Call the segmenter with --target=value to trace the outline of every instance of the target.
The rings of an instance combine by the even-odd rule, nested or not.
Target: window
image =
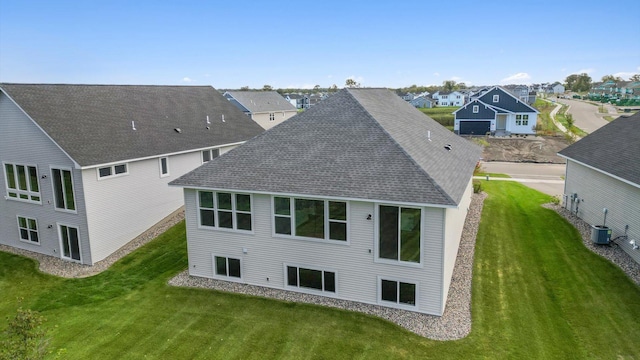
[[[62,257],[68,259],[80,261],[81,260],[80,253],[80,248],[78,232],[77,228],[64,225],[59,225],[59,233],[62,249]]]
[[[163,157],[159,159],[160,172],[160,176],[163,177],[165,177],[169,175],[168,161],[168,157]]]
[[[528,125],[528,115],[516,115],[516,125]]]
[[[381,279],[380,288],[380,299],[385,302],[390,302],[401,305],[405,305],[416,306],[416,284],[391,280]]]
[[[252,225],[251,198],[249,194],[237,194],[221,192],[198,191],[199,225],[205,227],[217,228],[247,231],[252,231]]]
[[[347,202],[336,201],[282,197],[273,197],[274,217],[274,230],[275,234],[307,238],[341,241],[347,241],[348,226],[347,215]]]
[[[286,281],[288,286],[323,291],[336,293],[336,279],[335,272],[304,268],[293,266],[286,266]]]
[[[128,169],[127,164],[119,164],[115,165],[103,167],[98,168],[98,175],[99,179],[101,179],[109,177],[114,177],[118,175],[124,175],[128,174]]]
[[[18,225],[20,237],[20,240],[33,243],[39,244],[39,237],[37,223],[36,219],[18,216]]]
[[[53,168],[51,169],[52,175],[52,180],[54,191],[55,205],[56,209],[75,211],[76,209],[75,204],[72,175],[70,170]]]
[[[237,278],[241,278],[241,264],[240,259],[230,258],[219,256],[214,256],[214,260],[215,274],[219,276],[223,276]]]
[[[209,161],[219,156],[219,149],[210,149],[206,150],[203,150],[202,153],[202,162],[204,163]]]
[[[270,121],[274,121],[275,119],[275,115],[274,113],[270,113],[269,115],[269,119]]]
[[[444,95],[440,97],[443,99],[448,99],[448,95]]]
[[[473,105],[473,113],[479,113],[479,105]]]
[[[499,102],[499,95],[493,95],[493,101],[494,103]]]
[[[8,198],[13,199],[31,202],[41,203],[41,197],[39,189],[39,182],[37,168],[33,166],[8,163],[4,163],[6,189]]]
[[[421,210],[417,208],[409,208],[393,206],[380,205],[378,219],[379,223],[378,242],[378,254],[379,258],[384,259],[394,260],[402,262],[417,263],[421,263]]]

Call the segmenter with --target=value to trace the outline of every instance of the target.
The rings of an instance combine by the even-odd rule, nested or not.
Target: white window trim
[[[339,297],[339,276],[338,272],[334,269],[325,267],[309,266],[301,264],[295,263],[283,263],[283,285],[284,289],[302,293],[325,296],[330,297]],[[335,287],[335,292],[304,287],[299,286],[294,286],[288,285],[288,273],[287,268],[289,266],[298,268],[298,281],[299,279],[299,272],[300,268],[308,269],[309,270],[322,271],[323,273],[322,279],[323,283],[323,290],[325,286],[324,283],[324,272],[330,272],[334,273]]]
[[[350,245],[350,220],[350,205],[349,201],[337,200],[332,200],[321,198],[286,196],[271,195],[271,211],[272,237],[309,241],[342,245]],[[324,231],[325,235],[324,239],[299,236],[295,235],[295,199],[306,200],[316,200],[324,201],[324,218],[325,216]],[[274,197],[289,198],[290,202],[290,214],[289,216],[291,220],[291,235],[275,233],[276,226],[275,221],[275,217],[278,216],[286,217],[286,215],[275,215]],[[331,202],[342,202],[346,204],[347,221],[329,219],[329,210],[328,203]],[[347,240],[338,240],[330,239],[329,224],[332,221],[346,223]]]
[[[55,211],[77,214],[78,212],[78,201],[77,196],[75,192],[76,186],[74,179],[73,169],[69,167],[54,166],[50,166],[50,172],[52,192],[53,198],[52,203],[54,207]],[[55,200],[56,192],[53,177],[53,169],[64,171],[69,171],[71,176],[72,190],[73,191],[74,205],[75,209],[71,210],[66,208],[58,208],[56,204],[56,198]],[[66,194],[63,193],[63,197],[66,204]],[[63,185],[63,192],[67,191]]]
[[[40,246],[41,245],[40,238],[40,227],[39,227],[37,219],[28,217],[27,216],[17,215],[16,217],[18,228],[19,236],[19,240],[24,243]],[[22,239],[22,237],[20,234],[20,230],[23,229],[20,225],[20,221],[19,220],[20,218],[24,218],[26,220],[27,224],[27,228],[25,228],[29,234],[29,240]],[[33,241],[30,240],[31,236],[30,231],[33,231],[28,227],[29,223],[28,225],[29,220],[34,220],[36,223],[36,228],[35,232],[36,232],[38,237],[38,241],[37,242]]]
[[[96,168],[96,173],[98,181],[129,175],[129,164],[127,163],[119,163],[117,164],[110,165],[108,166],[104,166]],[[110,168],[111,170],[111,175],[104,176],[100,176],[100,169],[104,169],[102,168]],[[126,169],[124,173],[115,174],[115,167],[117,166],[121,166],[124,165]]]
[[[402,266],[407,267],[420,268],[424,268],[424,252],[425,222],[425,209],[421,207],[382,203],[374,203],[374,215],[375,219],[374,228],[374,262],[378,263]],[[421,209],[420,230],[420,262],[417,263],[398,260],[387,259],[379,257],[379,206],[391,206],[400,208],[400,209],[404,208]],[[400,244],[398,250],[400,253]]]
[[[417,311],[415,310],[419,308],[420,291],[420,287],[418,281],[400,278],[389,276],[385,276],[377,275],[377,303],[382,306],[397,308],[401,309]],[[393,302],[382,300],[382,280],[401,282],[415,285],[415,304],[411,305],[398,302]],[[399,290],[399,283],[398,288]]]
[[[170,176],[169,159],[168,155],[167,157],[160,157],[158,160],[159,170],[160,176],[161,178]],[[165,159],[167,172],[163,174],[162,164],[162,160]]]
[[[473,105],[472,110],[473,113],[479,113],[479,105]]]
[[[212,264],[213,278],[226,281],[235,282],[244,282],[244,276],[243,259],[242,257],[230,256],[218,253],[211,253]],[[227,259],[226,263],[227,269],[228,274],[228,258],[239,260],[240,264],[240,278],[227,275],[221,275],[217,274],[216,263],[215,257],[223,257]]]
[[[74,262],[78,263],[82,263],[83,258],[82,251],[82,243],[81,239],[80,228],[77,226],[57,222],[56,225],[58,234],[58,238],[60,254],[60,258],[66,261]],[[64,253],[62,241],[62,226],[66,226],[68,228],[74,228],[77,230],[78,238],[78,243],[79,253],[80,259],[78,260],[65,256]]]
[[[5,199],[9,200],[18,201],[35,204],[42,204],[42,195],[41,191],[42,185],[40,181],[40,177],[37,165],[33,164],[9,162],[4,160],[2,163],[2,171],[4,175],[5,187]],[[39,191],[35,192],[31,190],[30,176],[27,172],[26,177],[27,190],[23,190],[19,189],[19,181],[16,166],[24,166],[28,170],[29,167],[34,167],[36,171],[36,179],[37,177]],[[14,180],[16,184],[16,189],[10,189],[8,186],[9,184],[7,176],[6,167],[7,163],[14,167]],[[9,192],[15,192],[18,197],[13,197],[9,196]],[[35,195],[40,198],[39,202],[30,198]],[[27,195],[28,199],[20,198],[20,194]]]
[[[499,102],[499,94],[495,94],[494,96],[493,94],[492,102],[494,103]]]
[[[254,234],[255,225],[254,212],[254,203],[252,194],[247,193],[224,191],[202,190],[197,190],[196,195],[197,223],[198,229],[213,231],[222,231],[247,234]],[[222,210],[223,212],[232,212],[233,224],[233,228],[218,227],[219,221],[218,215],[217,196],[218,193],[227,193],[232,195],[232,210]],[[248,195],[250,199],[251,230],[237,229],[237,213],[244,214],[250,213],[245,211],[240,211],[236,209],[236,195]],[[200,198],[199,193],[202,192],[213,192],[213,209],[205,208],[201,208],[207,210],[212,210],[214,213],[214,222],[215,226],[205,226],[201,224]]]

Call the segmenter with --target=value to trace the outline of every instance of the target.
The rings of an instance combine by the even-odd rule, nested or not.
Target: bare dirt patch
[[[557,155],[559,151],[570,145],[569,141],[561,136],[539,136],[517,137],[489,137],[484,139],[490,144],[485,146],[483,152],[483,161],[490,161],[521,162],[542,163],[565,163],[566,160]]]

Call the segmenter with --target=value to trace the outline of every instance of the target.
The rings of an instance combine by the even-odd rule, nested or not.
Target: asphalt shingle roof
[[[387,89],[344,89],[306,111],[293,117],[218,158],[173,181],[171,185],[190,187],[337,197],[452,206],[458,205],[481,154],[481,148],[456,135],[425,115]],[[447,144],[451,145],[451,150],[444,149]]]
[[[236,101],[251,112],[255,113],[281,111],[297,111],[296,107],[294,106],[276,91],[227,91],[227,93],[233,97]]]
[[[12,99],[75,161],[82,167],[185,151],[189,150],[245,141],[263,132],[262,128],[239,110],[211,86],[164,86],[106,85],[30,84],[0,84],[0,90]],[[208,115],[211,124],[205,123]],[[136,130],[131,129],[133,120]],[[180,134],[173,129],[180,128]],[[221,122],[223,114],[225,121]]]
[[[621,116],[559,152],[563,156],[585,164],[633,183],[640,186],[640,112],[628,117]]]

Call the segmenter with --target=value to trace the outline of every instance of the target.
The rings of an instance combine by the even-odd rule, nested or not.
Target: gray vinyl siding
[[[42,204],[36,204],[6,199],[5,168],[0,169],[0,190],[3,194],[0,204],[0,243],[6,245],[57,257],[61,257],[61,247],[58,235],[58,223],[78,228],[82,263],[92,264],[86,218],[81,171],[74,168],[74,162],[41,130],[4,93],[0,93],[0,133],[3,139],[0,143],[0,162],[18,164],[33,165],[37,166],[39,187]],[[76,209],[75,213],[60,211],[55,209],[51,167],[71,170],[74,183],[74,193]],[[20,241],[17,224],[17,215],[37,219],[40,245]]]
[[[444,306],[450,285],[458,253],[459,246],[466,218],[473,193],[473,189],[472,180],[470,180],[461,202],[458,208],[450,208],[445,210],[445,216],[443,264],[443,307],[442,311],[444,311]]]
[[[349,244],[340,244],[272,236],[271,195],[253,194],[253,234],[219,230],[202,229],[198,227],[196,190],[185,188],[185,201],[188,243],[189,271],[190,275],[214,278],[212,254],[241,259],[242,265],[242,282],[266,287],[285,288],[284,264],[336,271],[336,294],[324,292],[319,294],[348,300],[378,304],[378,277],[415,282],[418,286],[416,311],[432,314],[441,315],[443,306],[442,285],[442,258],[444,210],[439,208],[423,208],[423,267],[414,267],[376,262],[375,238],[377,222],[373,219],[367,220],[368,213],[374,215],[377,204],[360,201],[349,201]]]
[[[109,178],[98,179],[97,168],[89,168],[82,171],[86,192],[87,214],[92,250],[92,257],[95,262],[102,260],[130,241],[179,208],[183,205],[183,195],[181,189],[168,186],[169,182],[202,165],[201,151],[168,156],[169,176],[160,177],[160,168],[159,157],[127,163],[128,169],[128,174]],[[227,146],[220,148],[221,155],[234,147]]]
[[[625,225],[629,225],[627,241],[617,241],[616,243],[636,261],[640,263],[640,250],[633,250],[628,240],[635,239],[640,245],[640,188],[621,181],[603,173],[580,164],[567,158],[567,171],[565,183],[565,194],[571,194],[576,193],[580,200],[577,215],[591,225],[602,225],[604,219],[603,208],[608,208],[606,226],[612,229],[612,239],[624,234]],[[565,199],[565,207],[570,208],[575,212],[575,205]]]

